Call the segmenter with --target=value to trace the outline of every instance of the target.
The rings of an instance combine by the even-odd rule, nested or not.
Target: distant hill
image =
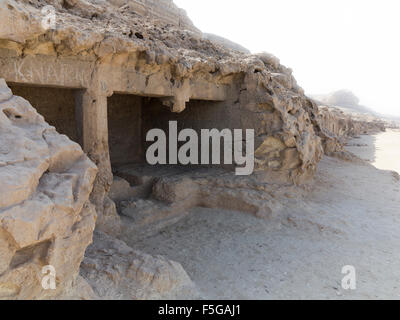
[[[324,94],[312,95],[311,96],[317,103],[321,105],[341,107],[348,109],[354,112],[373,115],[377,116],[379,114],[372,109],[365,106],[359,104],[360,100],[354,93],[349,90],[342,89],[344,90],[339,90],[328,94]]]
[[[248,54],[252,53],[246,48],[230,40],[220,36],[213,34],[207,33],[203,33],[203,38],[207,39],[211,41],[221,45],[229,49],[231,49]]]

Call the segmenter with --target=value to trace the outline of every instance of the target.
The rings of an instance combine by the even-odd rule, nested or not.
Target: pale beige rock
[[[107,108],[107,98],[115,92],[125,92],[144,96],[157,97],[174,112],[180,113],[185,111],[189,102],[195,100],[221,102],[221,114],[213,119],[215,124],[208,121],[204,122],[203,127],[223,126],[238,129],[254,128],[257,139],[256,149],[269,137],[277,138],[289,148],[297,148],[300,161],[296,167],[271,169],[267,164],[273,160],[268,153],[257,157],[256,170],[270,172],[272,177],[280,170],[279,180],[298,183],[304,182],[312,176],[322,155],[321,136],[325,134],[316,130],[316,125],[311,119],[316,110],[294,79],[291,70],[281,65],[279,59],[268,53],[250,55],[227,49],[202,38],[171,1],[115,1],[110,5],[94,0],[66,1],[47,0],[43,2],[33,1],[16,5],[32,12],[27,21],[32,24],[39,24],[42,17],[40,11],[45,3],[55,6],[57,18],[55,30],[17,34],[21,39],[30,40],[17,43],[6,28],[0,25],[0,36],[5,42],[0,45],[6,52],[0,54],[0,60],[5,59],[7,68],[0,70],[0,75],[12,82],[87,88],[82,100],[84,134],[83,141],[84,150],[99,168],[100,172],[95,184],[92,199],[100,216],[104,209],[104,199],[112,183],[111,168],[108,155]],[[4,5],[3,15],[13,15]],[[55,74],[68,75],[59,78]],[[171,23],[172,19],[180,22]]]
[[[96,231],[94,235],[94,242],[88,249],[81,268],[81,274],[93,288],[95,293],[102,299],[125,300],[139,300],[150,299],[154,300],[163,299],[194,299],[200,296],[194,284],[179,263],[168,260],[161,256],[151,256],[128,247],[124,242],[110,237],[103,233]]]
[[[152,194],[154,198],[161,201],[165,201],[169,203],[184,201],[197,193],[197,187],[195,183],[191,179],[187,178],[177,177],[178,178],[161,179],[156,183],[154,185]]]
[[[79,268],[86,248],[91,243],[96,217],[96,211],[88,200],[97,171],[96,167],[84,154],[79,146],[56,132],[54,128],[49,126],[30,104],[24,99],[7,94],[7,99],[0,100],[0,133],[1,144],[0,161],[0,195],[0,298],[11,299],[41,299],[55,297],[71,287],[79,272]],[[42,267],[47,265],[51,265],[56,269],[57,283],[57,290],[44,290],[41,285]],[[10,92],[2,79],[0,85],[0,92]]]
[[[278,68],[280,64],[280,59],[275,56],[271,54],[266,52],[262,52],[257,55],[264,63],[271,65],[275,68],[277,69]]]
[[[319,118],[322,126],[332,134],[336,135],[340,139],[344,139],[358,136],[362,134],[370,134],[385,131],[385,121],[373,116],[369,115],[352,112],[344,111],[339,108],[321,106],[319,109]]]
[[[320,106],[316,117],[321,129],[325,133],[325,137],[323,144],[325,153],[332,156],[336,156],[342,159],[349,160],[354,160],[358,158],[348,153],[343,147],[350,138],[357,137],[363,134],[373,134],[379,132],[385,131],[388,124],[384,121],[374,116],[353,112],[349,112],[349,110],[343,110],[338,107],[332,107]]]
[[[70,287],[65,290],[59,295],[54,298],[54,300],[98,300],[101,298],[100,297],[96,295],[92,288],[89,284],[83,277],[79,275],[76,278],[72,283]]]
[[[285,145],[280,139],[272,137],[267,137],[255,152],[256,156],[260,155],[264,155],[264,154],[276,151],[281,151],[285,149],[286,147]]]
[[[297,167],[300,165],[301,161],[299,157],[299,154],[296,148],[288,148],[283,151],[282,150],[283,168],[286,169],[292,169]]]
[[[4,80],[5,79],[0,79],[0,102],[6,101],[10,99],[12,97],[12,93],[11,91],[6,84]]]
[[[121,224],[120,217],[117,210],[115,203],[108,196],[104,198],[104,207],[101,214],[98,218],[97,225],[97,229],[102,231],[108,234],[116,236],[120,233],[121,229]]]
[[[150,225],[151,233],[175,222],[195,206],[245,211],[261,218],[270,218],[280,214],[284,203],[277,195],[293,185],[307,182],[313,175],[324,153],[350,158],[343,150],[343,137],[364,132],[366,123],[320,110],[296,83],[291,70],[282,65],[277,57],[267,53],[252,55],[230,50],[203,38],[184,13],[168,0],[113,0],[108,2],[95,0],[5,0],[0,3],[0,76],[8,82],[23,85],[79,89],[75,96],[76,109],[80,112],[80,143],[91,161],[85,156],[80,146],[59,134],[23,98],[13,97],[4,80],[0,81],[0,298],[100,298],[135,299],[177,297],[189,288],[186,298],[192,295],[193,285],[180,265],[160,257],[153,257],[133,251],[123,243],[98,232],[98,241],[89,250],[81,271],[94,289],[77,276],[86,247],[91,241],[97,211],[97,229],[109,235],[121,234],[125,237],[147,232]],[[191,173],[162,176],[142,174],[139,179],[127,181],[114,179],[111,169],[108,114],[108,101],[116,92],[159,100],[162,106],[185,117],[185,124],[198,128],[226,127],[232,129],[255,129],[256,171],[252,177],[240,178],[225,170],[206,170],[203,174]],[[55,292],[41,290],[41,266],[51,263],[57,270],[58,288]],[[54,5],[57,25],[47,31],[42,26],[44,5]],[[162,117],[161,112],[153,112],[151,118],[167,122],[168,116]],[[120,175],[128,180],[129,172]],[[374,123],[371,128],[379,128],[380,124]],[[196,106],[203,110],[196,113]],[[117,208],[123,216],[121,221]]]

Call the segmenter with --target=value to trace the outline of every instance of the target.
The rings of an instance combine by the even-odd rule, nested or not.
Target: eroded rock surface
[[[253,55],[232,50],[203,38],[201,34],[171,1],[97,0],[5,0],[0,3],[0,77],[13,84],[65,88],[75,88],[76,108],[80,113],[80,142],[90,161],[79,146],[55,131],[23,98],[13,97],[3,80],[0,84],[0,298],[50,298],[62,295],[73,296],[74,286],[92,295],[84,281],[77,276],[84,252],[91,240],[97,211],[97,228],[108,234],[119,234],[122,228],[126,234],[141,232],[144,226],[152,224],[152,231],[174,221],[194,206],[215,207],[245,211],[260,217],[269,217],[280,212],[282,204],[276,193],[311,179],[323,154],[343,151],[341,136],[359,132],[346,122],[320,111],[315,103],[307,97],[292,75],[292,70],[282,65],[277,57],[267,53]],[[145,98],[148,127],[140,127],[137,132],[144,132],[179,116],[180,122],[197,129],[205,128],[255,129],[255,176],[247,178],[238,178],[228,171],[163,176],[139,175],[140,181],[118,180],[114,185],[109,143],[108,98],[121,93]],[[178,264],[159,257],[153,257],[135,252],[124,244],[99,232],[97,241],[89,250],[81,272],[101,298],[136,299],[173,297],[185,287],[192,288],[190,280]],[[40,284],[41,267],[49,263],[56,268],[58,288],[55,292],[42,290]],[[119,151],[124,157],[133,152],[139,159],[144,145],[127,143],[130,149]],[[46,27],[44,7],[48,5],[54,6],[55,24]],[[113,167],[126,180],[132,175]],[[122,139],[129,140],[129,134],[123,134]],[[123,214],[122,225],[117,210]],[[133,190],[129,184],[140,184]]]
[[[72,76],[64,79],[73,87],[73,69],[78,66],[85,73],[79,76],[78,85],[89,89],[83,103],[93,102],[98,106],[99,114],[97,126],[101,126],[103,98],[109,96],[114,92],[139,92],[153,96],[163,96],[163,104],[178,113],[184,111],[188,102],[193,99],[208,101],[220,101],[221,126],[238,129],[254,128],[256,136],[256,169],[269,172],[278,179],[299,183],[311,177],[322,154],[321,138],[315,131],[312,117],[313,105],[297,84],[290,69],[282,66],[277,58],[267,53],[251,55],[228,49],[204,39],[197,33],[141,13],[132,6],[133,1],[114,1],[118,5],[108,5],[104,2],[91,0],[62,1],[50,0],[19,2],[7,0],[0,12],[4,19],[13,20],[18,27],[13,29],[1,25],[0,31],[1,47],[6,50],[3,55],[3,72],[10,79],[21,76],[10,68],[15,62],[18,66],[22,61],[24,66],[18,69],[23,78],[12,80],[16,82],[64,82],[50,72],[46,72],[47,78],[40,77],[41,72],[33,70],[25,76],[26,69],[37,68],[37,59],[45,60],[51,56],[51,63],[67,64]],[[108,149],[108,142],[99,129],[86,145],[85,150],[98,166],[101,171],[95,189],[102,194],[101,188],[108,192],[111,181],[105,153]],[[49,4],[54,6],[57,20],[53,29],[45,30],[40,28],[43,17],[42,8]],[[276,149],[266,148],[272,138],[283,143]],[[104,196],[100,196],[94,201],[99,212]]]
[[[88,248],[85,259],[82,264],[81,274],[91,285],[98,296],[102,299],[122,300],[175,299],[194,299],[200,296],[194,284],[179,263],[167,259],[161,256],[153,256],[134,250],[121,241],[96,231],[94,237],[94,243]]]
[[[373,116],[369,115],[344,112],[338,108],[330,107],[319,107],[319,116],[322,126],[338,137],[343,140],[350,137],[356,137],[362,134],[371,134],[385,131],[386,127],[385,121]]]
[[[58,134],[54,127],[49,126],[30,104],[25,100],[12,94],[2,78],[0,81],[0,260],[0,299],[35,299],[54,298],[71,289],[77,278],[86,247],[91,243],[96,217],[94,207],[89,200],[97,170],[96,166],[86,156],[79,145],[70,141],[66,136]],[[56,290],[44,290],[41,284],[43,276],[42,268],[47,265],[53,266],[56,272]]]
[[[358,157],[345,149],[344,147],[349,139],[357,137],[363,134],[374,134],[380,132],[384,132],[388,126],[386,122],[374,116],[344,111],[336,107],[326,107],[319,107],[318,118],[318,122],[320,125],[321,131],[323,131],[326,137],[331,137],[328,139],[324,140],[324,150],[327,155],[337,157],[344,160],[353,161],[361,161]]]

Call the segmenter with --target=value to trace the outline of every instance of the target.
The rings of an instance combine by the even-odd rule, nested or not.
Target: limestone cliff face
[[[3,67],[1,73],[9,82],[48,83],[88,88],[87,92],[99,106],[97,110],[103,111],[100,97],[111,96],[115,91],[163,97],[163,104],[169,106],[172,112],[183,113],[189,100],[220,101],[218,125],[227,128],[254,129],[256,134],[256,169],[268,172],[273,180],[299,182],[311,177],[322,155],[321,134],[317,132],[313,121],[314,107],[297,84],[291,70],[281,65],[278,59],[268,54],[250,55],[227,49],[204,39],[195,33],[167,23],[144,17],[130,8],[130,1],[118,3],[122,7],[108,6],[102,1],[86,0],[59,0],[31,1],[26,5],[9,0],[2,4],[0,14],[3,18],[14,21],[17,27],[12,29],[2,24],[0,30],[1,47],[5,49],[0,62]],[[107,191],[111,183],[108,159],[108,138],[97,134],[103,134],[106,130],[93,132],[93,142],[88,143],[86,151],[100,168],[100,182]],[[41,9],[46,3],[56,7],[56,26],[48,31],[40,28],[42,18]],[[60,68],[61,76],[57,76],[57,71],[43,73],[40,68],[44,69],[53,64],[55,69]],[[210,121],[203,123],[203,128],[214,126]],[[96,202],[98,209],[103,198],[101,195]],[[38,67],[38,61],[42,62],[44,67]],[[99,127],[103,116],[99,115]],[[72,76],[65,77],[65,71]],[[16,74],[14,64],[18,70]]]
[[[382,120],[375,117],[362,114],[347,113],[337,108],[331,107],[319,107],[319,118],[321,123],[324,128],[341,139],[346,139],[346,138],[359,136],[362,134],[370,134],[385,131],[385,122]]]
[[[315,103],[305,96],[292,74],[292,70],[280,64],[279,59],[267,53],[252,55],[231,50],[203,38],[182,12],[171,1],[95,0],[5,0],[0,2],[0,78],[23,87],[68,88],[75,91],[76,115],[79,120],[82,148],[49,126],[26,100],[13,96],[4,81],[0,84],[0,298],[53,298],[72,290],[86,248],[91,241],[97,212],[99,218],[97,227],[108,234],[118,232],[119,225],[115,204],[108,196],[113,180],[111,167],[109,125],[109,99],[114,95],[136,96],[138,101],[145,97],[146,117],[141,117],[144,131],[175,120],[195,129],[253,129],[255,133],[255,164],[257,173],[247,181],[237,178],[234,184],[230,178],[212,181],[214,189],[209,188],[210,179],[195,179],[193,195],[195,205],[222,206],[231,209],[242,209],[258,216],[267,216],[279,211],[280,203],[266,192],[270,186],[291,185],[311,179],[327,145],[335,147],[341,145],[336,135],[328,129],[329,119],[321,117]],[[114,244],[103,238],[124,268],[113,274],[116,279],[122,274],[129,278],[142,273],[142,285],[147,286],[149,278],[165,274],[168,278],[167,285],[159,284],[157,292],[137,293],[132,297],[167,296],[168,290],[190,283],[175,263],[135,254],[129,250],[114,250]],[[94,261],[102,247],[96,244],[90,248],[84,267],[85,274],[101,297],[117,294],[122,297],[131,297],[131,282],[109,280],[109,265],[113,263],[108,254],[103,255],[98,264]],[[154,192],[159,201],[188,205],[181,197],[191,190],[185,181],[160,181]],[[58,289],[54,291],[43,290],[40,284],[42,268],[47,264],[56,268]],[[54,6],[55,22],[49,29],[42,26],[47,13],[42,9],[47,5]],[[143,146],[129,143],[129,148],[120,152],[124,157],[131,153],[139,157]],[[163,270],[147,270],[147,262],[155,260]],[[143,268],[131,264],[139,255],[146,263]],[[172,189],[173,200],[158,191]],[[103,284],[111,288],[110,292],[101,292]],[[122,142],[130,138],[129,131],[125,131]],[[166,206],[166,214],[177,207]],[[253,180],[262,177],[261,187]],[[242,193],[238,201],[236,190]],[[118,105],[117,112],[123,107]]]
[[[0,299],[39,299],[56,297],[71,289],[79,273],[79,268],[87,246],[91,243],[96,217],[94,206],[88,201],[97,171],[96,167],[84,154],[80,146],[72,142],[65,136],[58,134],[55,129],[47,124],[44,120],[26,100],[13,95],[2,78],[0,81],[0,261]],[[56,290],[45,290],[41,285],[43,277],[42,268],[48,265],[53,266],[56,273]]]
[[[78,15],[93,19],[94,18],[100,18],[108,11],[123,11],[131,13],[135,15],[151,19],[155,23],[161,22],[176,26],[182,29],[189,30],[200,35],[201,31],[196,28],[184,10],[176,6],[172,0],[56,0],[46,1],[38,0],[28,1],[22,0],[22,1],[39,7],[44,4],[50,4],[59,10],[66,10],[77,13]]]
[[[329,137],[323,139],[324,152],[328,155],[333,155],[336,153],[344,153],[344,145],[349,138],[360,136],[362,134],[371,134],[384,131],[386,130],[387,124],[383,121],[373,116],[363,114],[351,113],[345,112],[338,108],[332,107],[320,106],[316,115],[316,121],[324,137]]]
[[[315,95],[314,98],[318,106],[318,118],[321,125],[330,135],[334,135],[342,142],[348,138],[358,136],[362,134],[367,134],[385,131],[385,128],[389,125],[388,122],[380,118],[378,114],[371,109],[368,108],[359,104],[359,99],[355,94],[348,90],[341,90],[325,95]]]

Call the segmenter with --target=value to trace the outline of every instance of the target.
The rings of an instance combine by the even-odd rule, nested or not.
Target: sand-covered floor
[[[205,298],[220,299],[400,299],[400,183],[393,172],[378,170],[373,165],[352,163],[327,157],[321,162],[310,194],[291,200],[277,221],[261,220],[245,213],[201,208],[196,208],[184,219],[154,236],[129,243],[133,247],[151,254],[160,254],[181,263],[200,290]],[[400,132],[391,131],[377,136],[365,136],[350,142],[356,144],[369,144],[369,147],[348,147],[361,157],[370,159],[378,167],[399,171],[398,157],[400,150]],[[346,264],[356,267],[357,290],[347,291],[341,287],[342,269]]]

